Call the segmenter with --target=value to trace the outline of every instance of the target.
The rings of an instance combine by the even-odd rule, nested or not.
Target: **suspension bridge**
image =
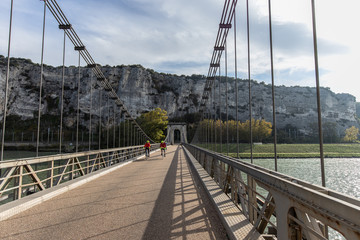
[[[271,61],[274,150],[274,171],[253,165],[252,148],[253,144],[251,124],[249,125],[250,139],[250,163],[239,160],[239,148],[236,157],[221,154],[229,143],[229,130],[226,128],[226,139],[208,122],[205,128],[198,127],[192,142],[188,143],[185,123],[169,123],[166,141],[170,144],[165,157],[159,154],[159,144],[152,141],[126,108],[127,102],[123,101],[112,84],[83,43],[56,0],[43,0],[43,11],[44,16],[38,98],[37,131],[32,138],[35,143],[35,157],[8,160],[4,159],[9,101],[11,74],[11,48],[12,24],[13,0],[11,0],[6,77],[5,76],[0,171],[0,239],[170,239],[175,238],[196,239],[360,239],[360,200],[326,188],[323,147],[317,48],[315,4],[312,0],[312,13],[315,72],[320,158],[322,187],[279,173],[277,169],[276,112],[272,39],[271,1],[268,0],[270,53]],[[236,15],[237,0],[225,0],[206,81],[201,97],[199,110],[202,120],[211,119],[213,124],[224,116],[228,117],[227,59],[229,42],[234,41],[236,110],[238,109]],[[46,15],[49,11],[58,24],[59,31],[63,31],[63,61],[59,99],[58,145],[56,154],[41,156],[39,150],[43,143],[41,126],[42,122],[44,67],[43,58],[44,54]],[[76,101],[76,124],[73,132],[74,140],[73,148],[66,151],[64,119],[65,43],[69,39],[78,55],[78,71]],[[81,59],[85,62],[95,82],[88,83],[91,95],[86,115],[81,113],[85,109],[80,106]],[[252,104],[248,0],[246,1],[247,20],[249,119],[252,119]],[[151,158],[145,158],[142,144],[148,139],[152,142]],[[88,122],[87,143],[80,132],[81,116]],[[180,132],[181,144],[175,144],[174,131]],[[229,36],[229,31],[234,31],[233,40]],[[225,102],[221,96],[223,90],[226,94]],[[239,147],[239,138],[237,130],[236,142]],[[221,68],[225,69],[225,76],[221,75]],[[106,128],[102,130],[103,122],[107,122]],[[110,145],[110,130],[113,138]],[[92,94],[97,95],[96,103]],[[97,138],[93,137],[96,128]],[[199,146],[212,146],[205,149]]]

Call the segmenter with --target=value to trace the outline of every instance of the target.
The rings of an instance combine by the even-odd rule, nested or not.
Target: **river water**
[[[360,199],[360,158],[327,158],[324,160],[325,166],[325,175],[326,187],[344,194]],[[321,186],[321,174],[320,159],[311,158],[301,159],[278,159],[278,171],[284,174]],[[269,169],[274,170],[274,159],[253,159],[253,164]],[[329,239],[338,240],[344,240],[343,236],[339,233],[329,228]],[[243,160],[247,162],[251,160]]]
[[[324,160],[325,164],[325,175],[326,187],[331,189],[351,196],[360,199],[360,158],[327,158]],[[299,159],[295,158],[293,159],[278,159],[278,171],[284,174],[321,186],[321,174],[320,159],[311,158]],[[254,159],[254,164],[263,167],[274,170],[274,159]],[[250,162],[250,160],[246,160],[246,162]]]

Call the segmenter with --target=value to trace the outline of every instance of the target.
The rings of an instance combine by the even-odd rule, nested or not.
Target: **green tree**
[[[358,138],[359,133],[359,129],[354,126],[351,127],[345,130],[345,138],[344,136],[343,141],[348,142],[355,142]]]
[[[164,131],[166,130],[168,123],[168,118],[167,113],[166,111],[161,109],[162,108],[156,108],[156,109],[147,113],[142,114],[141,116],[137,118],[137,121],[141,127],[150,138],[157,142],[161,141],[165,138]]]
[[[324,142],[327,143],[334,143],[339,142],[340,139],[337,132],[337,123],[335,122],[326,122],[324,123],[323,124],[323,132]]]

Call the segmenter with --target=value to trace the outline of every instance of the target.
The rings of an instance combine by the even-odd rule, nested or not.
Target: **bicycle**
[[[166,148],[161,148],[161,154],[163,158],[166,157]]]
[[[150,149],[149,148],[145,148],[145,160],[147,160],[150,156]]]

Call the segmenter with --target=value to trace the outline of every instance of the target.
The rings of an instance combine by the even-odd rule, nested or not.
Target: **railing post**
[[[74,158],[72,158],[70,162],[71,166],[71,167],[70,170],[71,168],[70,179],[73,180],[74,178]]]
[[[229,167],[231,168],[231,171],[229,171],[229,175],[231,190],[231,198],[236,205],[239,205],[237,204],[238,202],[238,197],[236,184],[235,177],[235,171],[234,173],[235,169],[233,167]]]
[[[246,192],[243,181],[242,176],[240,170],[236,169],[235,168],[234,174],[235,172],[235,180],[237,187],[238,192],[240,199],[241,209],[243,213],[246,217],[250,217],[248,215],[248,209],[247,209],[245,201],[246,197]]]
[[[21,166],[23,165],[19,166],[19,177],[18,186],[18,190],[17,199],[21,199],[22,197],[22,191],[23,175],[23,166]]]
[[[53,182],[54,172],[54,161],[51,161],[51,168],[50,172],[51,170],[50,177],[50,181],[49,179],[50,183],[50,188],[54,186],[53,185],[54,180]]]
[[[209,175],[211,175],[212,169],[212,165],[214,157],[210,156],[209,156],[207,160],[207,171]]]
[[[13,192],[13,200],[19,199],[18,198],[19,191],[18,189],[14,189]],[[18,186],[19,187],[20,187],[19,183],[20,177],[18,176],[19,177],[14,177],[14,187]],[[19,175],[20,171],[19,167],[16,167],[16,170],[14,172],[15,175]]]
[[[226,163],[222,162],[220,164],[220,170],[219,181],[219,185],[221,189],[224,189],[224,185],[225,173],[225,164]]]
[[[203,162],[201,163],[204,169],[206,170],[206,169],[207,155],[205,154],[204,153]]]
[[[88,154],[87,159],[85,166],[85,174],[87,174],[91,171],[89,171],[90,163],[90,154],[89,156]]]
[[[213,179],[218,183],[219,186],[221,186],[221,177],[222,173],[221,169],[222,161],[217,160],[216,169],[216,178]]]
[[[256,183],[254,179],[249,174],[247,178],[248,184],[248,203],[249,221],[253,224],[254,224],[257,218],[257,214],[255,206],[257,205],[256,188]]]
[[[196,149],[195,149],[191,151],[195,151],[198,155],[198,156],[196,160],[201,164],[202,160],[202,152]]]
[[[214,178],[215,172],[215,165],[216,159],[213,157],[212,157],[209,165],[210,169],[209,170],[209,175],[212,177],[210,178]]]
[[[289,234],[288,213],[291,206],[288,198],[275,191],[270,193],[272,194],[272,195],[275,200],[276,208],[276,214],[277,234],[277,239],[287,239],[289,238]]]

